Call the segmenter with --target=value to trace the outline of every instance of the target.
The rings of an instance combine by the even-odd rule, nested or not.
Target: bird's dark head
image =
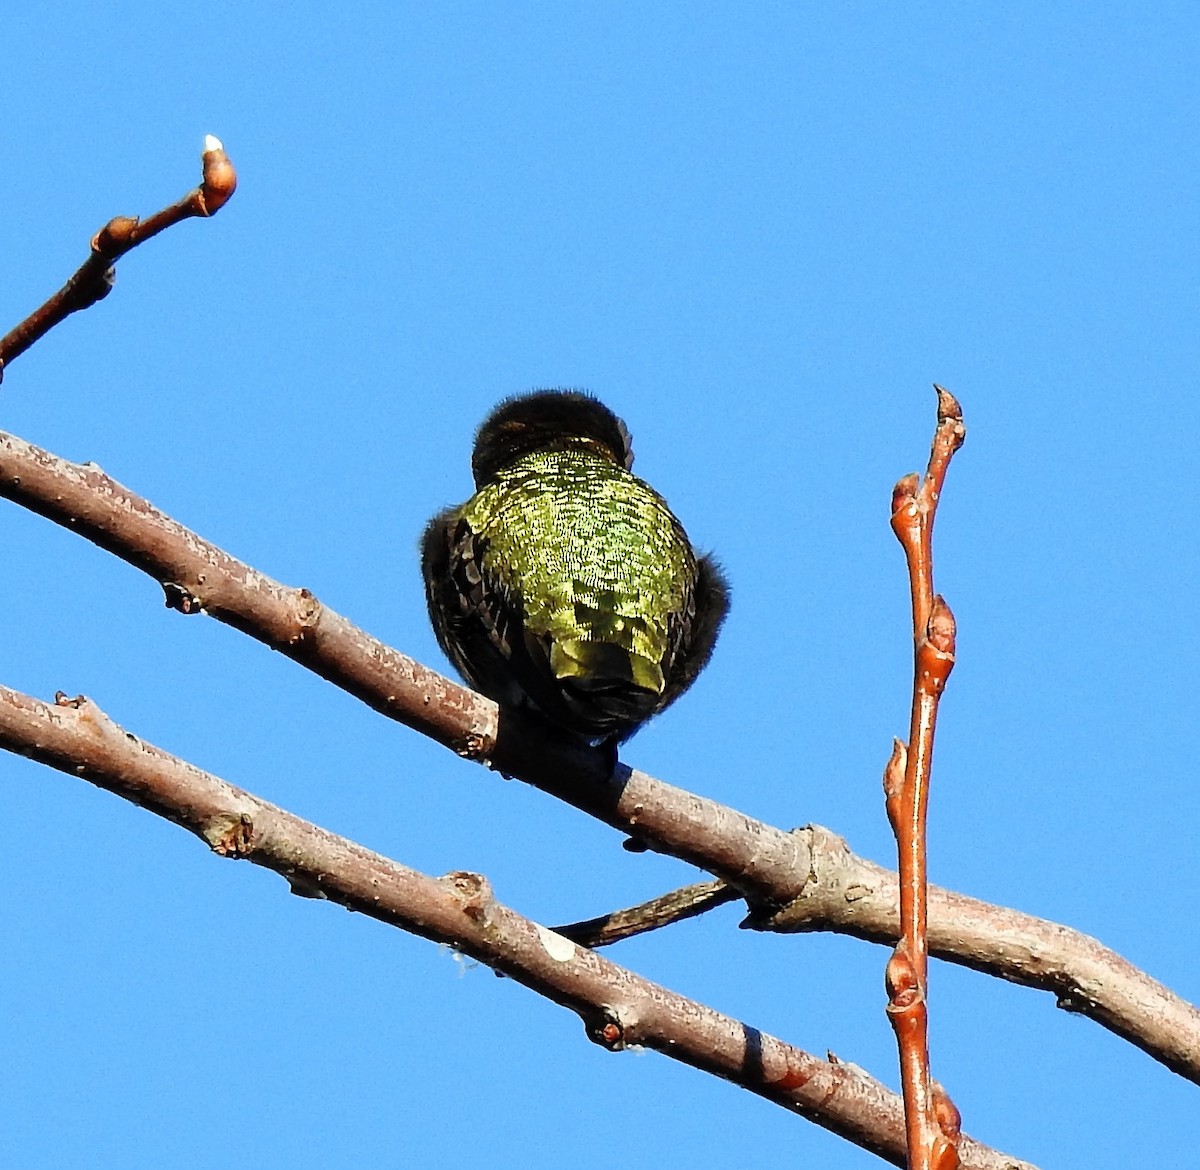
[[[629,470],[633,463],[632,441],[624,423],[598,400],[581,391],[554,389],[537,391],[506,399],[487,417],[477,432],[472,459],[472,467],[477,489],[492,481],[500,471],[520,457],[539,450],[576,447],[592,451]]]

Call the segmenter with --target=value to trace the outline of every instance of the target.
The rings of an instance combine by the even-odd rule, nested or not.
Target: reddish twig
[[[495,704],[378,641],[304,591],[274,581],[182,526],[90,464],[73,464],[20,438],[0,433],[0,494],[101,546],[164,585],[168,604],[184,613],[206,612],[294,659],[372,707],[470,758],[493,763],[639,840],[724,878],[755,906],[749,926],[780,931],[831,930],[880,943],[894,942],[898,935],[897,874],[853,854],[843,839],[815,825],[789,833],[636,770],[621,769],[614,785],[606,769],[581,751],[526,734],[510,716],[501,721]],[[930,943],[938,957],[1056,995],[1060,1007],[1087,1015],[1189,1080],[1200,1085],[1200,1011],[1095,939],[1062,925],[934,887],[930,892]]]
[[[938,396],[937,424],[926,476],[906,475],[893,490],[891,523],[907,559],[912,604],[915,666],[909,744],[896,741],[884,777],[887,813],[897,840],[900,878],[900,937],[887,966],[888,1013],[897,1037],[905,1108],[910,1170],[954,1170],[958,1165],[959,1116],[950,1099],[930,1075],[927,1035],[927,916],[926,819],[934,737],[939,699],[954,663],[955,623],[949,607],[933,590],[932,534],[937,505],[949,462],[966,437],[960,406],[949,392],[935,386]]]
[[[283,875],[297,892],[330,900],[406,931],[449,945],[579,1014],[591,1039],[606,1048],[647,1047],[735,1083],[901,1165],[905,1156],[900,1099],[855,1066],[817,1057],[656,984],[581,947],[497,902],[485,878],[461,871],[433,879],[290,814],[125,732],[88,699],[59,696],[54,706],[0,686],[0,745],[112,792],[193,832],[220,856],[245,859]],[[981,1170],[1034,1170],[973,1142],[966,1163]]]
[[[202,155],[202,183],[179,200],[146,219],[118,216],[109,221],[91,240],[90,255],[60,290],[0,340],[0,378],[5,367],[69,315],[89,307],[109,294],[115,279],[115,262],[126,253],[165,229],[187,218],[213,216],[234,193],[237,180],[233,166],[218,139],[208,134]]]

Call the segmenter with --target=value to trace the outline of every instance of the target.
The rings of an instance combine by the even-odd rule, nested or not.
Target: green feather
[[[426,531],[423,559],[430,613],[441,645],[468,681],[504,705],[530,705],[567,730],[595,739],[623,739],[687,688],[707,660],[727,606],[727,591],[719,570],[709,558],[697,558],[682,527],[660,495],[627,469],[632,460],[624,425],[595,400],[570,392],[545,392],[502,404],[480,430],[474,459],[479,489],[466,503],[435,518]]]
[[[515,592],[523,599],[525,629],[558,645],[567,662],[586,662],[586,656],[566,650],[568,646],[596,644],[618,647],[630,661],[620,668],[631,681],[662,694],[664,683],[659,665],[668,653],[670,616],[683,609],[688,582],[695,572],[695,559],[686,536],[660,496],[629,472],[585,451],[540,451],[515,462],[467,502],[460,514],[486,548],[483,571],[495,586]],[[554,670],[559,678],[580,672],[566,665]]]

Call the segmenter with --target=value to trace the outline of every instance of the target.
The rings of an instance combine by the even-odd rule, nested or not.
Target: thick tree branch
[[[212,216],[223,206],[236,190],[236,173],[220,141],[212,135],[207,135],[202,154],[202,179],[200,185],[178,200],[144,220],[120,215],[109,221],[91,240],[89,256],[60,290],[0,339],[0,378],[6,366],[72,313],[88,308],[108,295],[115,281],[115,262],[123,255],[160,232],[187,218]]]
[[[897,940],[896,875],[851,853],[843,840],[813,825],[790,834],[717,803],[622,766],[611,780],[597,754],[546,739],[491,703],[369,636],[305,591],[283,586],[208,543],[90,465],[72,464],[13,436],[0,433],[0,494],[77,532],[163,583],[168,604],[186,613],[203,610],[300,662],[364,702],[472,759],[489,762],[668,854],[697,865],[726,880],[753,903],[750,926],[781,931],[830,930],[888,944]],[[1200,1084],[1200,1012],[1101,944],[1069,928],[931,887],[929,913],[930,953],[1014,982],[1052,991],[1062,1007],[1088,1015],[1182,1075]]]
[[[638,1044],[740,1085],[815,1122],[900,1166],[905,1161],[901,1100],[853,1065],[817,1058],[721,1013],[669,991],[571,942],[497,902],[483,876],[457,871],[437,880],[372,852],[263,801],[125,732],[88,700],[60,697],[55,707],[0,686],[0,746],[100,786],[195,833],[220,856],[246,859],[282,874],[293,886],[410,932],[449,945],[579,1014],[592,1041],[613,1050]],[[969,1143],[965,1165],[985,1170],[1034,1170],[977,1143]]]

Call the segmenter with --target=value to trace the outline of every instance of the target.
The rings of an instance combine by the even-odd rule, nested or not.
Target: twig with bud
[[[915,667],[909,743],[896,742],[883,776],[887,813],[897,841],[900,879],[900,938],[887,965],[888,1014],[897,1037],[905,1109],[908,1165],[913,1170],[957,1170],[960,1116],[945,1091],[931,1079],[928,1054],[927,979],[928,972],[926,830],[928,794],[938,703],[955,660],[955,618],[941,596],[933,594],[932,530],[947,467],[966,436],[960,406],[951,393],[935,385],[938,396],[937,426],[925,477],[911,474],[900,480],[893,491],[891,523],[906,555],[912,603]]]
[[[173,225],[191,217],[213,216],[233,195],[237,183],[236,172],[219,139],[208,134],[204,139],[202,182],[180,199],[146,219],[122,216],[114,217],[92,238],[89,256],[60,290],[0,339],[0,378],[6,366],[72,313],[88,308],[109,294],[115,281],[115,262],[130,250]]]

